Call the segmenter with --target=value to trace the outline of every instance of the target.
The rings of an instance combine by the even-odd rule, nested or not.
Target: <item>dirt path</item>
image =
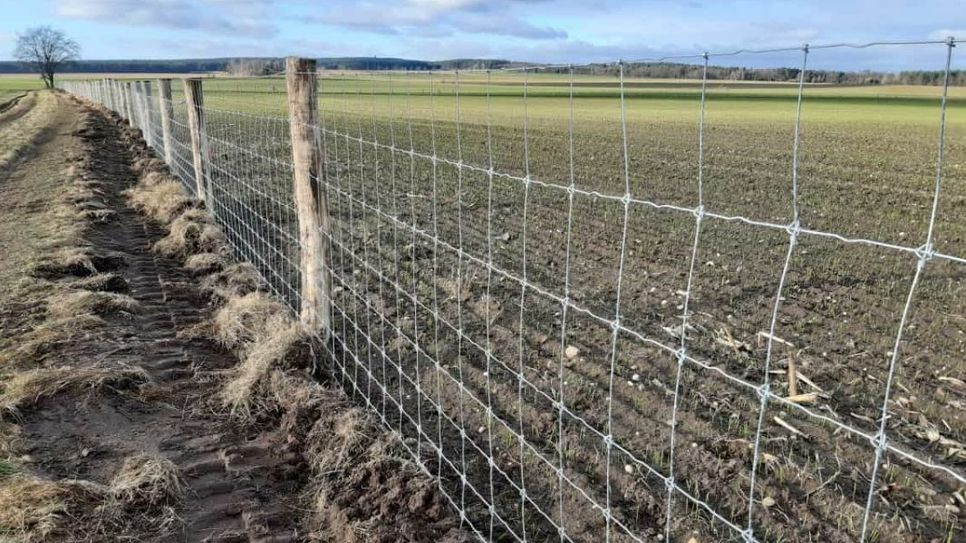
[[[210,302],[197,288],[198,280],[173,259],[159,256],[151,246],[168,232],[130,207],[121,193],[139,181],[131,166],[139,150],[114,120],[64,95],[38,92],[20,100],[0,120],[0,230],[0,377],[5,386],[0,401],[7,411],[0,446],[7,459],[0,466],[0,506],[16,513],[0,514],[0,534],[31,540],[96,541],[125,539],[140,540],[234,542],[380,540],[434,540],[447,533],[452,541],[455,527],[427,481],[396,460],[371,462],[361,467],[343,463],[345,475],[358,478],[355,488],[318,490],[306,447],[325,457],[310,411],[297,414],[304,428],[300,434],[268,415],[242,424],[230,416],[215,394],[239,359],[197,331],[212,314]],[[134,492],[118,491],[121,474],[132,458],[150,458],[153,466],[170,466],[170,486],[179,486],[176,499],[139,480]],[[28,508],[23,485],[34,485],[55,496]],[[377,520],[385,514],[411,529],[400,535],[389,520],[382,531],[356,528]],[[380,483],[398,481],[389,505],[380,500]],[[89,503],[77,501],[78,488],[101,497]],[[83,254],[82,264],[64,263],[65,255]],[[130,495],[150,495],[135,504],[119,503]],[[316,445],[305,445],[309,427],[316,436]],[[431,517],[425,526],[413,526],[413,518]],[[345,497],[372,502],[359,505]],[[390,465],[400,473],[382,473]],[[386,447],[376,438],[372,447]]]
[[[205,314],[205,305],[189,285],[191,280],[176,261],[156,257],[149,248],[164,233],[150,226],[121,200],[120,191],[134,184],[130,152],[122,143],[116,125],[95,116],[83,130],[74,133],[78,117],[77,106],[62,97],[43,96],[41,103],[52,109],[30,155],[22,158],[6,176],[5,196],[14,196],[12,187],[38,186],[64,165],[63,149],[77,146],[76,137],[86,141],[93,153],[85,158],[104,186],[103,203],[116,212],[109,222],[94,225],[84,236],[93,251],[117,257],[96,271],[115,274],[118,279],[102,290],[128,294],[141,308],[136,312],[103,315],[107,325],[88,338],[61,349],[55,355],[58,361],[97,361],[102,364],[139,366],[148,371],[149,382],[134,393],[108,394],[98,401],[60,395],[42,401],[24,415],[21,424],[25,450],[42,476],[108,482],[123,458],[139,453],[158,454],[175,462],[190,487],[178,513],[184,522],[179,539],[190,541],[290,541],[296,539],[295,517],[290,510],[299,491],[291,459],[274,433],[244,433],[205,404],[214,374],[236,363],[210,340],[178,338],[178,330],[194,326]],[[21,203],[15,196],[2,201],[4,215]],[[46,114],[32,110],[18,115]],[[53,278],[63,282],[75,277]]]

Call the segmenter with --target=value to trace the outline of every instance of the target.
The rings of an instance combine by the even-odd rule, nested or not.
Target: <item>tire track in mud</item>
[[[108,480],[114,467],[127,455],[142,452],[162,455],[178,465],[189,488],[176,514],[184,521],[175,538],[179,541],[244,542],[299,541],[297,503],[300,489],[296,453],[286,452],[281,432],[248,430],[228,420],[207,403],[218,374],[236,362],[210,340],[180,336],[179,332],[198,324],[206,313],[205,304],[192,285],[192,278],[173,260],[156,256],[149,247],[164,234],[127,206],[119,192],[137,181],[130,168],[132,154],[124,144],[118,127],[102,116],[95,116],[88,127],[74,134],[87,141],[91,154],[84,158],[87,175],[94,175],[103,183],[105,207],[116,212],[110,221],[92,227],[86,238],[95,251],[121,255],[113,269],[97,269],[121,276],[124,286],[118,286],[142,306],[134,315],[109,315],[101,336],[70,347],[70,354],[78,365],[99,361],[143,367],[153,379],[137,396],[120,393],[99,401],[74,403],[60,398],[45,401],[25,417],[23,428],[30,455],[49,476],[82,477],[101,482]],[[39,148],[33,156],[42,157],[56,153],[54,149]]]

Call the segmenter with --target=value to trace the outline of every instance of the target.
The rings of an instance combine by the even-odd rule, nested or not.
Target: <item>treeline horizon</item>
[[[205,59],[135,60],[81,60],[65,65],[60,73],[202,73],[223,72],[238,76],[269,76],[284,73],[284,58],[225,58]],[[469,70],[518,68],[528,64],[522,62],[499,59],[454,59],[438,61],[369,57],[317,58],[319,70],[395,70],[400,71]],[[806,70],[805,82],[850,85],[908,84],[913,85],[942,85],[945,72],[937,70],[908,70],[896,72],[829,70]],[[798,81],[801,71],[797,68],[754,68],[735,66],[708,66],[708,80],[776,82]],[[632,63],[624,66],[625,76],[639,78],[672,79],[702,79],[703,70],[701,65],[679,63]],[[575,74],[617,77],[618,69],[614,63],[601,63],[575,67]],[[0,73],[32,73],[30,68],[16,61],[0,61]],[[953,86],[966,86],[966,70],[952,70],[950,74],[949,84]],[[543,68],[541,73],[568,73],[568,67]],[[529,64],[537,68],[541,64]]]

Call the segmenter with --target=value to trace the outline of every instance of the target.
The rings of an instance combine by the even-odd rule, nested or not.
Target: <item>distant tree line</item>
[[[170,73],[225,72],[237,76],[263,76],[284,73],[284,58],[218,58],[213,59],[138,60],[87,60],[71,62],[61,67],[61,71],[77,73]],[[496,69],[522,66],[522,63],[503,60],[473,59],[455,59],[440,61],[428,61],[393,58],[364,57],[318,58],[318,68],[328,70],[408,70],[412,71],[486,69]],[[899,73],[859,71],[806,70],[806,82],[854,85],[896,84],[941,85],[945,74],[941,71],[903,71]],[[781,82],[797,81],[801,71],[796,68],[760,68],[708,66],[708,78],[714,80]],[[670,79],[701,79],[702,65],[675,63],[636,63],[625,66],[625,74],[630,77]],[[588,65],[576,68],[577,73],[602,76],[617,76],[617,67],[613,63]],[[23,64],[13,61],[0,61],[0,73],[27,73],[32,71]],[[950,72],[950,85],[966,87],[966,70],[956,70]],[[565,73],[568,68],[550,68],[543,70]]]
[[[904,84],[925,85],[942,85],[944,76],[944,71],[903,71],[899,73],[860,71],[806,70],[805,81],[809,83],[826,83],[848,85]],[[708,80],[781,82],[798,81],[802,70],[795,68],[760,68],[708,66]],[[666,79],[702,79],[703,67],[699,65],[676,63],[637,63],[625,65],[625,75],[629,77]],[[618,70],[614,64],[590,64],[592,65],[576,68],[574,72],[593,75],[610,75],[617,76]],[[961,86],[966,85],[966,70],[955,70],[950,72],[950,85]],[[565,68],[553,70],[563,73],[569,70]]]
[[[247,58],[249,59],[233,59],[228,62],[225,67],[225,71],[231,75],[241,77],[266,76],[279,74],[284,72],[285,68],[285,63],[283,59]]]

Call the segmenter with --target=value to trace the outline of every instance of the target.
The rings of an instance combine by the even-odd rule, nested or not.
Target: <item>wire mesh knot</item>
[[[885,450],[887,447],[888,439],[884,431],[880,431],[870,438],[870,441],[876,450],[881,451]]]
[[[675,483],[673,475],[664,479],[664,485],[666,489],[669,493],[673,491],[675,489],[676,483]]]
[[[770,391],[770,386],[768,383],[764,383],[756,388],[756,391],[763,406],[766,403],[771,394]]]
[[[951,36],[947,37],[946,43],[948,47],[955,47],[956,45],[956,39],[954,36]]]
[[[705,208],[703,205],[699,205],[693,210],[693,214],[695,217],[697,221],[702,221],[705,216]]]
[[[919,260],[919,265],[922,266],[923,265],[934,257],[935,253],[932,243],[927,243],[915,249],[915,253]]]
[[[624,206],[629,206],[632,200],[631,194],[626,192],[620,200]]]
[[[621,328],[622,327],[620,317],[618,316],[612,321],[611,322],[611,327],[614,332],[617,333]]]
[[[612,434],[608,434],[603,436],[603,440],[606,446],[609,448],[613,447],[614,442]]]
[[[743,541],[748,543],[752,543],[757,541],[754,536],[753,530],[751,528],[747,528],[741,532],[741,536]]]
[[[800,221],[796,219],[794,221],[787,225],[785,229],[786,231],[792,239],[796,239],[801,232],[801,226]]]
[[[687,358],[687,352],[685,348],[681,347],[674,352],[677,362],[679,366],[683,366]]]

